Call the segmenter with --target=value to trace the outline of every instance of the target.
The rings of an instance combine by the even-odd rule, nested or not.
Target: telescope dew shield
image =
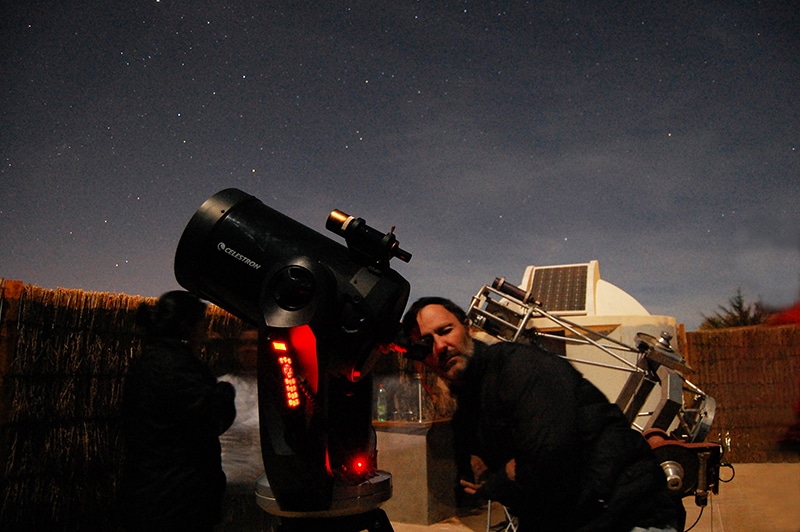
[[[226,189],[209,198],[193,216],[180,239],[175,258],[175,276],[181,286],[253,324],[280,327],[289,327],[308,323],[333,293],[333,278],[330,272],[317,261],[305,255],[308,250],[324,252],[337,244],[264,204],[255,197],[236,189]]]

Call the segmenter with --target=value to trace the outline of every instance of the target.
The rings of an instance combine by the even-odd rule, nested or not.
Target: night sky
[[[234,186],[334,240],[342,241],[324,228],[329,211],[340,208],[385,233],[394,225],[400,245],[414,255],[410,263],[393,264],[412,284],[412,298],[442,294],[465,306],[481,286],[500,276],[518,283],[526,266],[599,261],[601,276],[638,299],[651,313],[673,315],[691,330],[741,289],[745,299],[780,308],[800,297],[800,13],[793,2],[716,1],[694,2],[604,1],[481,2],[477,1],[98,1],[4,2],[0,18],[3,98],[0,133],[0,276],[38,285],[154,296],[176,287],[172,261],[180,234],[198,207],[217,191]]]

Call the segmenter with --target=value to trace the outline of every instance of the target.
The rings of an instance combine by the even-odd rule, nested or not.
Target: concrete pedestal
[[[453,452],[453,432],[449,421],[431,422],[373,422],[377,434],[378,468],[392,473],[393,495],[382,507],[393,522],[429,525],[456,515],[455,484],[457,475]]]

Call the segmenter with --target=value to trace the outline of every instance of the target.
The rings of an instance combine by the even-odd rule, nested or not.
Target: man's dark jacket
[[[126,377],[123,401],[123,419],[127,452],[120,503],[126,510],[128,528],[147,530],[209,530],[219,519],[226,478],[221,466],[221,452],[219,437],[233,422],[235,417],[234,388],[230,383],[217,381],[205,363],[193,355],[189,347],[176,340],[162,339],[146,347],[141,358],[135,361]]]
[[[635,526],[677,526],[680,502],[668,493],[664,474],[643,437],[629,426],[621,411],[564,359],[528,344],[500,343],[489,346],[476,341],[474,356],[467,368],[465,385],[454,390],[458,398],[458,411],[454,419],[457,436],[470,453],[480,456],[493,473],[479,491],[479,496],[504,503],[520,518],[520,531],[582,531],[627,532]],[[505,474],[505,464],[512,459],[516,460],[516,480],[512,483]]]

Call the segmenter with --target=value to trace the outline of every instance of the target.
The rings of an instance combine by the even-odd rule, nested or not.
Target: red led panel
[[[300,406],[300,397],[297,379],[295,375],[292,358],[285,354],[278,356],[277,360],[283,376],[283,381],[286,403],[289,408],[295,408]],[[273,350],[277,353],[286,353],[288,350],[286,343],[279,341],[272,341]]]

